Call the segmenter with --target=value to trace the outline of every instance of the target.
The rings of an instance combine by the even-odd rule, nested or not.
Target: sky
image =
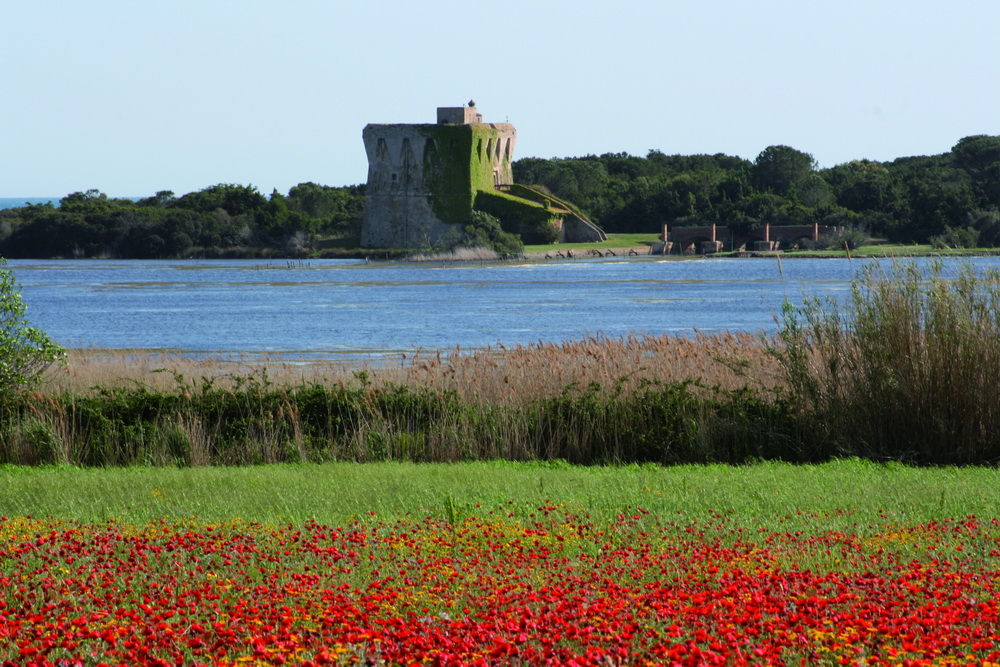
[[[783,144],[812,154],[822,168],[859,159],[880,160],[947,152],[962,137],[979,134],[1000,135],[1000,1],[991,0],[506,0],[499,2],[358,0],[12,0],[0,12],[0,197],[57,197],[94,188],[112,197],[138,197],[169,189],[180,195],[221,183],[252,185],[266,195],[305,182],[336,186],[364,183],[368,172],[361,132],[367,123],[434,123],[438,106],[461,106],[473,98],[486,122],[513,122],[518,134],[515,157],[559,158],[608,153],[727,154],[752,160],[769,145]]]

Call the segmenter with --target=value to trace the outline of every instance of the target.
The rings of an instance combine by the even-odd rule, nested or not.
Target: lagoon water
[[[134,348],[201,353],[242,352],[338,359],[391,358],[404,352],[478,348],[500,342],[506,345],[630,334],[691,333],[695,331],[771,331],[784,299],[800,304],[805,295],[841,298],[849,293],[851,277],[863,266],[862,260],[818,259],[674,259],[643,257],[631,258],[509,263],[367,263],[363,260],[241,261],[12,260],[8,263],[22,287],[30,322],[67,347]],[[984,266],[1000,266],[998,259],[963,260]],[[947,268],[958,270],[958,259]]]

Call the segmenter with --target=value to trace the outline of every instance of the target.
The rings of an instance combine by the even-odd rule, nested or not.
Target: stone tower
[[[515,195],[511,165],[516,141],[516,130],[510,123],[485,123],[471,100],[466,107],[438,107],[436,124],[368,124],[362,132],[369,164],[361,242],[362,246],[416,248],[435,243],[454,226],[468,224],[473,208],[495,214],[504,223],[505,229],[519,233],[521,224],[562,226],[562,217],[567,211],[544,200],[546,195]]]

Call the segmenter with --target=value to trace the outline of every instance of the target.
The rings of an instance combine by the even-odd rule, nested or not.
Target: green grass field
[[[909,244],[873,243],[860,246],[851,255],[879,257],[895,257],[992,255],[1000,254],[1000,250],[993,248],[983,248],[937,249],[929,244]],[[525,245],[524,253],[552,253],[562,250],[572,249],[576,252],[598,249],[638,248],[659,241],[661,236],[657,233],[638,233],[636,234],[608,234],[608,240],[601,242],[577,243],[562,243],[539,245]],[[317,244],[318,250],[331,256],[342,254],[353,256],[392,257],[398,258],[405,254],[398,250],[371,248],[366,249],[359,246],[359,239],[355,237],[322,238]],[[842,250],[801,250],[782,253],[787,257],[846,257],[847,253]]]
[[[678,516],[688,523],[720,512],[729,515],[729,522],[755,528],[806,530],[820,516],[825,529],[858,530],[885,523],[923,522],[973,514],[983,517],[1000,517],[1000,470],[989,468],[919,468],[845,460],[820,465],[804,466],[767,462],[748,466],[670,466],[579,467],[562,464],[519,464],[496,462],[449,464],[386,463],[260,466],[250,467],[85,469],[64,467],[0,467],[0,516],[50,517],[92,523],[114,519],[129,523],[196,518],[209,522],[239,519],[267,524],[298,524],[311,519],[334,525],[373,513],[386,522],[412,514],[473,513],[476,506],[495,507],[511,502],[517,511],[530,511],[547,502],[579,508],[601,521],[638,506],[662,517]]]
[[[996,255],[999,251],[995,248],[975,248],[939,249],[929,244],[901,244],[879,243],[860,246],[855,250],[850,251],[852,256],[884,257],[895,258],[922,257],[926,256],[959,257],[977,255]],[[785,257],[805,256],[846,257],[847,253],[842,250],[803,250],[783,253]]]

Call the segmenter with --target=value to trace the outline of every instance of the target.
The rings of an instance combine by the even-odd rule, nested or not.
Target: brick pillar
[[[711,235],[710,240],[713,244],[717,241],[716,234],[716,225],[714,222],[711,227]]]

